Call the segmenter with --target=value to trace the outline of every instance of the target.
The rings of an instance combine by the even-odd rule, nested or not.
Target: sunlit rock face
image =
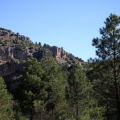
[[[68,53],[67,52],[62,49],[64,48],[59,48],[55,46],[51,47],[50,49],[52,53],[54,58],[56,58],[56,60],[60,63],[65,63],[66,61],[67,56],[68,58]]]
[[[15,33],[10,30],[2,28],[0,28],[0,76],[4,76],[9,75],[13,73],[17,74],[16,73],[16,71],[22,70],[25,64],[24,64],[28,58],[33,57],[37,59],[39,62],[41,58],[42,58],[44,54],[48,52],[52,54],[55,59],[62,65],[62,67],[66,66],[70,66],[75,63],[77,63],[81,64],[83,61],[80,59],[71,54],[66,52],[62,47],[60,48],[59,48],[55,46],[49,46],[48,44],[48,47],[40,46],[38,44],[34,44],[30,39],[30,38],[23,35],[18,34],[20,33]]]
[[[27,55],[29,55],[29,52],[28,54],[27,50],[18,49],[14,48],[6,47],[2,49],[0,49],[0,61],[8,61],[12,59],[21,59],[26,60],[27,59]]]

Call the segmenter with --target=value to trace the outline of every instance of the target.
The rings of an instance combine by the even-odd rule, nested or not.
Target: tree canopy
[[[101,78],[97,77],[99,78],[101,83],[103,83],[102,89],[104,89],[103,92],[104,97],[103,98],[103,99],[107,97],[105,95],[108,95],[106,103],[105,104],[107,105],[106,109],[107,107],[106,113],[107,111],[107,118],[110,119],[115,119],[120,120],[120,89],[119,91],[120,83],[119,79],[120,73],[120,16],[118,16],[114,14],[110,14],[110,16],[106,18],[105,25],[106,26],[100,29],[100,33],[101,37],[99,38],[94,38],[93,41],[92,45],[96,47],[96,55],[98,56],[97,65],[97,69],[99,69],[102,71],[98,71],[94,73],[96,73],[98,72],[98,76],[100,73],[103,77]],[[111,108],[111,104],[112,102],[112,106]],[[93,70],[95,71],[95,69]],[[112,113],[112,117],[111,115]]]
[[[12,110],[13,105],[12,96],[7,92],[6,85],[3,79],[0,77],[0,120],[13,120],[13,108]]]

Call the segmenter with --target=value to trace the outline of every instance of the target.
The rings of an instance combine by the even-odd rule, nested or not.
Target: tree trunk
[[[117,115],[117,120],[120,120],[120,108],[119,97],[119,93],[118,89],[119,91],[118,87],[117,76],[116,72],[117,74],[116,67],[117,67],[116,60],[116,51],[115,42],[115,38],[114,41],[114,54],[113,58],[114,56],[113,61],[113,74],[114,78],[115,92],[116,103]],[[114,37],[114,31],[113,33],[113,39]]]
[[[107,105],[107,120],[110,120],[109,113],[108,103]]]
[[[76,120],[78,120],[79,111],[79,107],[78,102],[77,100],[76,109]]]
[[[116,103],[117,115],[117,120],[120,120],[120,105],[119,100],[118,87],[117,80],[115,76],[115,84],[114,82],[115,86],[116,97],[115,95],[116,99]]]
[[[33,110],[31,110],[30,113],[30,120],[33,120]]]
[[[55,120],[54,115],[54,110],[52,108],[52,120]]]

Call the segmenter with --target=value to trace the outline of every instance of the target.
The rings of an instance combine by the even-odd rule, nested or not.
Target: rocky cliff
[[[38,59],[39,62],[40,60],[47,51],[49,51],[53,56],[60,64],[64,66],[68,66],[77,62],[81,63],[80,64],[84,62],[80,59],[65,51],[63,48],[59,48],[55,46],[43,46],[40,44],[33,44],[29,37],[25,37],[24,35],[19,35],[21,34],[17,33],[16,34],[10,30],[4,29],[5,28],[0,28],[0,76],[4,76],[9,75],[16,72],[17,71],[21,70],[23,66],[23,63],[30,57],[34,57]]]
[[[12,59],[26,60],[27,60],[28,56],[32,55],[31,54],[29,50],[30,49],[23,49],[25,50],[11,47],[5,47],[1,49],[0,50],[0,62],[9,61]]]

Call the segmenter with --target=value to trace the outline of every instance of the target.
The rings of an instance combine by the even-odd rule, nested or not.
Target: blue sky
[[[0,9],[1,7],[0,14],[0,27],[1,27],[12,30],[14,33],[18,32],[23,35],[30,37],[30,39],[34,42],[41,42],[42,44],[46,43],[52,46],[54,45],[59,47],[63,47],[67,52],[71,53],[76,56],[81,58],[85,61],[91,57],[94,58],[95,56],[95,48],[91,45],[92,43],[92,39],[95,37],[99,37],[99,28],[103,27],[105,19],[111,14],[109,13],[113,13],[120,16],[120,0],[0,0]]]

